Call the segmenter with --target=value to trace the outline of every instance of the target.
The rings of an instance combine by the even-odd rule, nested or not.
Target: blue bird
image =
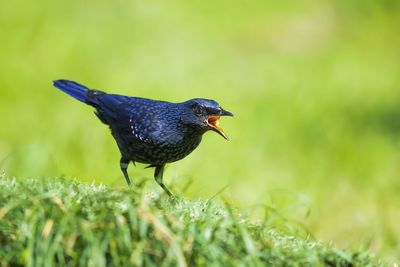
[[[163,182],[163,173],[165,165],[182,159],[188,155],[201,143],[203,133],[212,130],[228,140],[227,136],[219,125],[220,116],[234,116],[231,112],[224,110],[216,101],[212,100],[197,98],[180,103],[173,103],[137,97],[132,97],[114,94],[110,94],[97,90],[90,89],[73,81],[65,80],[55,80],[54,86],[78,100],[95,108],[95,114],[104,124],[108,125],[121,153],[120,166],[127,183],[131,188],[131,181],[127,172],[129,162],[136,162],[143,163],[155,168],[154,177],[156,181],[168,195],[173,196]]]

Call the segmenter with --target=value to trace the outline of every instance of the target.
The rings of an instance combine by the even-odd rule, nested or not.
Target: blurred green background
[[[390,260],[400,259],[400,3],[396,0],[248,1],[83,1],[17,1],[1,1],[0,8],[0,168],[8,177],[64,177],[100,182],[116,186],[126,186],[118,165],[119,153],[107,128],[98,121],[91,109],[52,87],[52,80],[62,78],[78,81],[90,87],[111,92],[178,102],[197,97],[212,98],[237,116],[233,119],[223,119],[221,124],[231,139],[228,143],[214,133],[207,133],[200,147],[185,159],[168,167],[165,176],[166,184],[182,187],[188,180],[193,182],[184,196],[190,198],[209,198],[228,185],[222,194],[243,210],[258,216],[262,213],[262,204],[277,208],[285,215],[304,224],[317,239],[333,243],[343,248],[367,248]],[[149,177],[151,190],[160,190],[152,180],[152,171],[130,167],[131,177]]]

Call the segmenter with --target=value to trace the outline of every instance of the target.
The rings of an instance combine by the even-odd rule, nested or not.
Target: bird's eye
[[[194,105],[192,108],[195,114],[199,116],[203,114],[203,107],[199,105]]]

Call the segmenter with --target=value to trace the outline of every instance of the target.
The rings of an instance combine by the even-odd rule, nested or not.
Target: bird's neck
[[[182,131],[183,135],[182,136],[182,141],[186,143],[189,143],[196,142],[200,143],[202,136],[202,135],[206,132],[202,130],[194,127],[189,126],[185,126],[184,129],[184,131]]]

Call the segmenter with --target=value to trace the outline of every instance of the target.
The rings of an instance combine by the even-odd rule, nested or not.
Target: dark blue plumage
[[[203,135],[207,130],[212,130],[227,138],[219,124],[219,116],[233,116],[230,112],[223,110],[216,101],[204,99],[194,99],[179,103],[173,103],[148,99],[144,98],[123,96],[90,89],[77,83],[66,80],[55,80],[54,86],[80,101],[92,106],[96,109],[96,114],[101,121],[109,126],[121,153],[120,165],[125,178],[130,186],[130,180],[126,170],[130,161],[148,164],[155,169],[155,179],[167,193],[172,195],[162,182],[163,171],[165,164],[177,161],[187,156],[200,144]]]
[[[80,101],[86,103],[87,97],[88,88],[72,81],[62,80],[58,80],[54,81],[54,86],[58,88],[64,92],[70,95]]]

